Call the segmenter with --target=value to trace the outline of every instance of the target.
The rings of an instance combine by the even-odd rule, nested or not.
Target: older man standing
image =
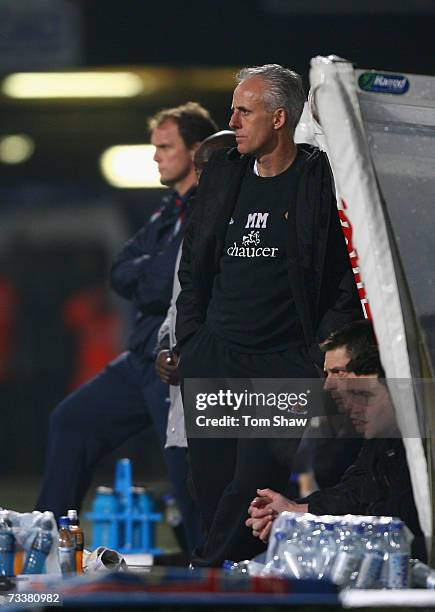
[[[181,353],[180,370],[182,378],[308,378],[318,375],[308,351],[320,340],[349,320],[361,317],[358,297],[337,213],[329,168],[324,154],[311,146],[294,144],[293,136],[305,99],[300,76],[281,66],[273,64],[242,70],[237,76],[238,85],[234,91],[230,126],[236,133],[237,148],[229,152],[219,152],[212,157],[201,177],[193,220],[186,234],[179,274],[182,289],[178,300],[177,337]],[[196,565],[220,565],[225,558],[236,560],[251,557],[258,552],[257,544],[244,525],[244,509],[261,482],[282,491],[286,486],[292,457],[297,447],[298,440],[276,442],[265,439],[191,439],[188,444],[193,480],[205,531],[205,539],[192,560]],[[185,404],[185,412],[195,408]]]

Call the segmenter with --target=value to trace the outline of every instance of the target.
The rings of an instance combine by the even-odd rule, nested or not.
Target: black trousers
[[[285,494],[291,469],[292,460],[299,444],[299,439],[206,439],[188,438],[188,445],[192,479],[203,528],[202,544],[195,551],[192,561],[195,566],[220,566],[226,558],[235,561],[251,558],[265,549],[263,544],[253,536],[245,524],[249,504],[256,494],[256,489],[269,487]],[[314,365],[305,357],[302,347],[295,346],[288,350],[274,353],[245,353],[218,338],[205,324],[182,348],[180,362],[180,372],[184,380],[190,378],[318,378]],[[194,410],[194,406],[184,404],[184,411]]]

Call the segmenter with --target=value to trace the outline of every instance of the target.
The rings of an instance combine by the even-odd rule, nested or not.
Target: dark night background
[[[351,0],[347,2],[311,2],[236,0],[171,2],[155,3],[140,1],[98,1],[84,2],[86,59],[88,64],[161,64],[217,66],[228,65],[250,65],[276,62],[292,67],[306,77],[310,58],[316,55],[336,54],[351,60],[358,67],[425,74],[435,74],[433,38],[434,11],[418,9],[419,5],[429,7],[432,3],[404,2],[368,2]],[[334,11],[334,6],[345,7],[338,13]]]

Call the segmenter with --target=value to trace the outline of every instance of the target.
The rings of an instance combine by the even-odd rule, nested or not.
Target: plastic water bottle
[[[387,588],[388,584],[388,576],[389,568],[388,564],[389,552],[389,548],[390,524],[393,519],[390,517],[382,517],[378,519],[379,525],[383,525],[384,549],[384,560],[383,564],[380,578],[378,588]]]
[[[135,511],[142,515],[152,513],[153,511],[153,500],[151,495],[145,487],[140,486],[136,486],[132,488],[134,499],[133,505]]]
[[[278,528],[274,532],[269,543],[268,556],[266,557],[270,560],[266,563],[268,573],[275,575],[279,575],[284,573],[283,552],[283,546],[285,546],[286,540],[286,534],[284,529]]]
[[[118,502],[113,489],[105,486],[99,486],[96,490],[96,495],[93,502],[92,509],[92,514],[98,518],[94,518],[92,534],[92,544],[94,548],[101,546],[117,549],[118,545],[117,523],[115,519],[115,515],[118,510]]]
[[[292,578],[299,579],[311,577],[311,537],[312,525],[304,518],[292,516],[288,517],[283,513],[276,520],[278,523],[272,533],[273,538],[269,542],[269,546],[266,559],[266,573],[282,575]]]
[[[74,539],[69,529],[70,523],[68,516],[62,516],[59,520],[59,540],[58,549],[59,561],[62,573],[65,575],[75,572],[75,550]]]
[[[267,551],[266,554],[266,564],[274,560],[277,555],[278,544],[277,541],[277,533],[283,532],[283,515],[280,515],[275,521],[272,530],[271,534],[269,538]]]
[[[295,564],[292,560],[292,556],[295,552],[293,544],[295,538],[297,539],[297,521],[287,513],[283,513],[275,521],[269,541],[265,561],[264,575],[279,575],[283,574],[293,576],[293,567]],[[296,556],[299,554],[299,548],[296,552]]]
[[[435,589],[435,570],[427,565],[417,560],[412,560],[411,565],[411,586],[414,588],[418,588]]]
[[[314,520],[310,519],[302,522],[301,529],[300,542],[302,549],[301,556],[300,554],[302,577],[313,579],[318,579],[318,572],[317,568],[319,553],[320,523]]]
[[[40,574],[45,573],[45,564],[47,557],[51,550],[53,542],[53,538],[51,530],[52,526],[51,521],[48,519],[43,521],[41,527],[37,531],[30,548],[26,556],[23,568],[23,574]]]
[[[389,524],[388,535],[388,539],[387,582],[386,586],[390,589],[401,589],[408,588],[409,582],[409,569],[410,547],[405,531],[403,522],[399,520],[394,520]]]
[[[330,577],[337,550],[336,544],[335,529],[333,524],[325,522],[323,525],[317,538],[315,544],[316,555],[314,559],[314,569],[318,579],[326,578]]]
[[[355,588],[360,589],[370,589],[384,586],[381,576],[384,565],[384,559],[387,553],[386,545],[384,536],[386,527],[382,523],[374,525],[368,529],[367,536],[367,540],[364,551],[360,568],[355,583]]]
[[[15,537],[10,526],[10,522],[6,519],[2,518],[0,521],[0,576],[4,576],[9,577],[14,576],[14,559],[16,547]]]
[[[314,523],[308,522],[304,519],[293,517],[288,517],[282,524],[283,532],[275,532],[277,544],[275,565],[279,568],[279,573],[291,578],[300,579],[306,578],[312,576],[312,566],[313,562],[312,555],[312,532]]]
[[[0,511],[0,525],[2,521],[2,518],[6,518],[7,522],[10,526],[15,537],[14,571],[14,575],[17,576],[23,573],[23,569],[25,557],[25,554],[21,539],[16,537],[16,535],[20,528],[20,522],[16,514],[16,513],[5,511]]]
[[[233,576],[249,576],[249,565],[250,561],[246,560],[238,562],[231,561],[226,559],[223,564],[222,568],[226,574]]]
[[[336,527],[337,535],[337,553],[332,566],[330,576],[331,580],[337,585],[342,587],[349,586],[360,566],[363,553],[361,542],[364,529],[362,525],[356,524],[352,530],[344,521]]]
[[[277,551],[277,555],[280,560],[282,574],[288,577],[298,579],[304,578],[301,551],[299,541],[299,528],[297,518],[290,518],[285,521],[285,530],[283,539],[278,538],[279,543],[279,547]]]
[[[83,573],[83,562],[84,540],[84,533],[80,526],[80,522],[78,516],[77,510],[68,510],[67,515],[69,519],[70,523],[69,529],[72,535],[75,551],[75,571],[78,573]]]
[[[133,522],[133,547],[137,549],[150,546],[151,540],[152,522],[145,522],[142,520],[144,516],[151,514],[153,510],[153,502],[151,497],[145,487],[133,486],[132,488],[133,500],[133,514],[137,517]]]
[[[115,469],[115,484],[114,489],[119,501],[119,511],[122,513],[130,513],[132,508],[132,497],[133,493],[132,489],[133,479],[131,462],[129,458],[124,458],[117,461]]]

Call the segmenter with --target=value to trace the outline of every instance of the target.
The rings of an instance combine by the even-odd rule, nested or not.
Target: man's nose
[[[158,150],[156,149],[153,156],[153,162],[154,160],[157,164],[159,160]]]
[[[324,382],[324,390],[329,391],[330,391],[336,388],[337,386],[335,379],[329,374],[328,374]]]
[[[349,412],[351,417],[356,418],[364,418],[366,412],[364,408],[356,403],[350,400],[349,400],[347,408],[348,412]]]
[[[230,117],[229,126],[232,129],[236,129],[241,126],[240,125],[238,113],[235,110]]]

